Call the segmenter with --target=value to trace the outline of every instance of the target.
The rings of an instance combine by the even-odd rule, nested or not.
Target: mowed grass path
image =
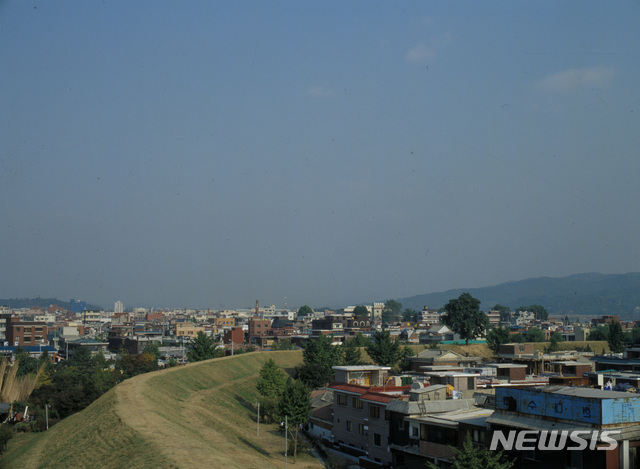
[[[255,404],[258,396],[255,386],[261,366],[269,358],[273,358],[282,368],[291,369],[302,361],[301,351],[278,352],[257,352],[207,361],[138,376],[119,384],[82,412],[62,421],[47,432],[35,435],[21,435],[11,440],[8,452],[0,461],[1,468],[160,468],[280,468],[285,466],[283,437],[275,425],[260,425],[260,437],[256,435]],[[299,468],[321,468],[323,464],[308,455],[302,455],[295,466]]]

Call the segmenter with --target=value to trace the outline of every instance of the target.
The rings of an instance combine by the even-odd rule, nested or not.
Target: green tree
[[[297,317],[310,316],[314,313],[311,307],[307,305],[303,305],[305,306],[300,307],[297,314],[299,316]]]
[[[418,319],[419,314],[416,310],[408,308],[407,308],[403,311],[402,316],[402,320],[405,322],[410,322],[417,323],[419,319],[419,317]]]
[[[555,352],[559,350],[559,343],[563,341],[562,335],[558,332],[554,332],[550,337],[550,342],[548,347],[546,347],[546,351],[549,352]]]
[[[363,364],[361,351],[356,342],[356,338],[345,340],[342,346],[342,365],[349,366],[357,366]]]
[[[488,324],[488,317],[479,309],[480,301],[472,296],[468,293],[463,293],[456,299],[452,299],[445,305],[444,309],[447,314],[443,316],[443,322],[455,332],[459,334],[465,341],[467,346],[470,340],[483,333]]]
[[[551,334],[550,339],[551,340],[555,339],[555,341],[559,343],[564,341],[562,334],[556,331]]]
[[[353,313],[354,316],[369,316],[370,314],[368,309],[363,305],[359,305],[354,308]]]
[[[633,328],[631,332],[631,343],[635,345],[640,343],[640,327],[637,323]]]
[[[606,324],[591,330],[588,335],[587,340],[592,341],[608,341],[610,329],[608,324]]]
[[[18,346],[15,351],[15,361],[19,363],[19,368],[18,368],[16,376],[20,377],[37,373],[39,368],[39,364],[37,359],[29,355],[22,347]]]
[[[416,354],[412,348],[407,345],[405,345],[402,350],[402,357],[400,363],[400,369],[403,371],[409,371],[411,368],[411,363],[409,359],[411,357],[416,355]]]
[[[608,338],[607,338],[611,352],[615,353],[619,353],[623,352],[624,348],[624,344],[623,342],[624,338],[624,334],[621,326],[619,322],[614,320],[610,323],[609,330]]]
[[[275,399],[281,395],[286,385],[287,377],[272,358],[266,360],[260,370],[260,378],[256,386],[259,393],[262,396]]]
[[[509,329],[502,327],[497,327],[492,329],[487,333],[486,338],[488,346],[493,352],[497,354],[499,350],[499,345],[508,343],[512,340],[510,335]]]
[[[279,340],[273,344],[272,349],[275,350],[295,350],[296,346],[292,343],[291,339],[285,339]]]
[[[498,311],[500,314],[500,321],[506,321],[508,318],[511,311],[510,307],[499,304],[495,304],[491,309],[493,311]]]
[[[312,408],[309,390],[302,381],[294,381],[288,378],[284,391],[278,405],[278,412],[282,419],[287,418],[289,435],[287,437],[291,436],[294,444],[294,464],[296,463],[299,428],[309,420]]]
[[[159,344],[156,342],[150,342],[152,343],[148,343],[144,349],[144,352],[150,354],[157,360],[159,359],[161,355],[159,349]]]
[[[532,327],[526,332],[525,337],[526,341],[529,342],[544,342],[545,339],[544,334],[542,330],[538,328]]]
[[[362,332],[358,332],[355,336],[353,340],[355,341],[355,345],[358,347],[365,347],[371,343],[371,340],[367,337],[364,336]]]
[[[511,337],[511,341],[514,343],[522,343],[526,342],[526,338],[524,334],[520,333],[516,333],[518,334],[513,334]]]
[[[469,434],[467,433],[461,449],[451,447],[454,453],[454,457],[452,469],[510,469],[514,466],[515,460],[505,460],[502,451],[498,452],[491,451],[485,448],[481,449],[474,447],[473,443]],[[437,466],[429,462],[428,465],[430,469],[437,469]]]
[[[299,379],[312,388],[322,387],[333,380],[334,376],[333,366],[337,366],[341,361],[342,347],[332,345],[333,338],[325,335],[320,335],[317,339],[308,341],[303,352],[303,363],[299,371]]]
[[[380,366],[388,366],[393,367],[402,357],[403,350],[402,350],[398,341],[391,339],[389,330],[383,330],[381,331],[376,331],[370,344],[366,347],[366,351],[374,362],[375,363]]]
[[[286,386],[287,377],[273,359],[269,359],[263,365],[260,371],[260,378],[256,387],[261,396],[260,402],[262,409],[262,418],[269,424],[276,415],[278,402]]]
[[[215,340],[213,336],[208,335],[201,331],[199,331],[196,338],[189,343],[187,347],[187,357],[190,362],[196,362],[215,358],[221,355],[217,350]]]
[[[392,299],[388,299],[385,303],[383,308],[382,317],[383,322],[395,322],[399,319],[402,308],[402,303]]]

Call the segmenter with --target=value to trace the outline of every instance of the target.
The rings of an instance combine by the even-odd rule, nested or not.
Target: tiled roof
[[[328,406],[321,407],[313,410],[311,416],[316,419],[323,420],[329,422],[333,421],[333,405],[326,405]]]
[[[389,395],[377,393],[368,393],[361,396],[360,399],[370,401],[387,404],[393,399],[395,399],[399,396],[395,395]]]
[[[335,382],[331,384],[328,387],[334,390],[343,391],[352,393],[363,394],[369,391],[370,388],[368,387]]]
[[[387,403],[392,399],[397,398],[399,394],[407,393],[411,389],[411,385],[399,386],[389,386],[369,387],[335,382],[328,386],[333,390],[347,392],[355,394],[360,394],[361,398],[374,401]]]

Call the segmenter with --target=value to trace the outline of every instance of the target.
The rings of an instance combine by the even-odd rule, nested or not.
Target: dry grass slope
[[[261,425],[259,438],[256,434],[254,402],[258,399],[255,385],[259,370],[265,360],[272,357],[282,368],[292,368],[302,361],[301,351],[282,352],[254,353],[212,360],[139,376],[121,383],[82,412],[64,420],[47,432],[37,435],[20,436],[11,441],[8,452],[0,461],[2,468],[33,468],[80,467],[103,468],[125,467],[130,468],[187,468],[214,467],[237,468],[284,468],[283,438],[274,425]],[[299,468],[321,468],[322,463],[304,454],[295,466]]]

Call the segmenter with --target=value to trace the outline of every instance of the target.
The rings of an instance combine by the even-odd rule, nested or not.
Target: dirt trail
[[[151,444],[176,467],[238,467],[280,468],[285,466],[281,437],[272,426],[261,425],[261,436],[257,438],[255,424],[244,415],[237,415],[237,401],[235,410],[225,401],[233,397],[233,390],[254,385],[255,376],[236,379],[205,389],[190,392],[186,400],[162,399],[163,388],[158,384],[160,373],[179,373],[191,367],[210,367],[212,363],[202,362],[158,372],[144,374],[120,384],[116,389],[117,402],[116,411],[118,417]],[[324,466],[318,461],[305,461],[302,465],[299,459],[297,468],[319,468]],[[233,359],[232,356],[217,360]]]

